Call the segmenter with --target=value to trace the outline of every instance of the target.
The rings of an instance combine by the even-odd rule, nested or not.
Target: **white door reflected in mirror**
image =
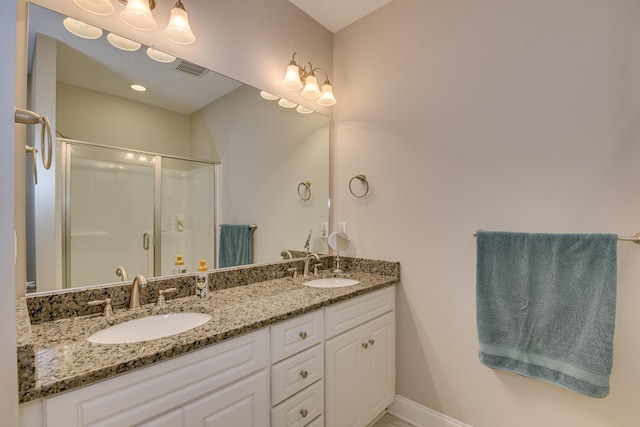
[[[345,251],[349,247],[350,241],[346,233],[339,231],[330,234],[328,238],[328,244],[330,248],[336,251],[336,268],[331,272],[338,274],[344,273],[343,272],[340,267],[340,254]]]

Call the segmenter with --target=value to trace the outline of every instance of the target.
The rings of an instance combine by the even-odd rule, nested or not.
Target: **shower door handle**
[[[143,249],[145,250],[149,250],[150,236],[150,234],[146,232],[144,233],[143,234]]]

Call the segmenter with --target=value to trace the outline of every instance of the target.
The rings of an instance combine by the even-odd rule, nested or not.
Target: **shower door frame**
[[[213,233],[214,243],[213,248],[214,252],[213,257],[217,260],[218,223],[219,211],[218,183],[220,162],[186,157],[107,145],[65,138],[56,138],[60,145],[60,153],[63,175],[61,195],[62,199],[62,252],[63,256],[62,271],[62,279],[63,289],[71,288],[71,196],[69,191],[71,183],[71,153],[70,146],[79,145],[105,149],[109,149],[149,156],[155,158],[154,170],[153,242],[154,252],[154,277],[161,277],[162,235],[162,159],[164,158],[209,164],[213,166],[214,191],[213,202],[213,220],[214,228]]]

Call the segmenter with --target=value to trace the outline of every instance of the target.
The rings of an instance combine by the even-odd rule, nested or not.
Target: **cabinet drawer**
[[[306,425],[324,412],[324,384],[323,379],[319,381],[307,388],[291,397],[279,405],[272,409],[272,427],[301,427]]]
[[[395,287],[391,286],[330,307],[325,309],[325,330],[326,338],[330,338],[366,322],[395,308]]]
[[[324,353],[322,343],[280,362],[272,366],[272,405],[276,405],[290,396],[308,386],[324,376]]]
[[[323,341],[324,337],[323,326],[323,314],[322,310],[317,310],[308,314],[294,318],[272,326],[270,330],[271,338],[271,356],[272,364],[308,348]]]
[[[325,416],[321,415],[305,426],[308,427],[324,427],[325,425],[324,421],[324,417]]]

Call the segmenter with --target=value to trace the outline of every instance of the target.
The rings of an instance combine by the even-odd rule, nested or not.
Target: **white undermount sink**
[[[302,283],[306,286],[317,288],[333,288],[351,286],[361,283],[358,280],[339,277],[330,278],[316,279]]]
[[[156,315],[132,320],[115,325],[99,331],[86,338],[91,342],[101,344],[119,344],[145,341],[165,337],[180,333],[199,326],[210,320],[213,316],[203,313],[170,313],[172,314]]]

